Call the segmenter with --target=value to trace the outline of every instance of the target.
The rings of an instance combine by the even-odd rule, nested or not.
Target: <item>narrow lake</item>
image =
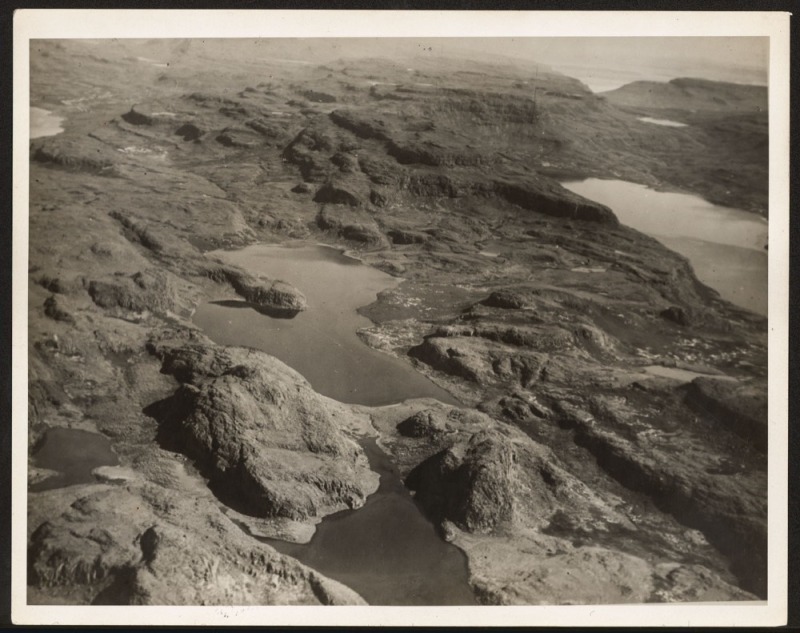
[[[246,302],[222,298],[199,305],[193,320],[211,339],[220,344],[252,347],[273,355],[301,373],[318,392],[341,402],[377,406],[396,403],[410,398],[431,397],[450,404],[460,404],[450,394],[413,369],[409,363],[368,347],[356,334],[357,330],[372,325],[371,321],[357,313],[357,309],[374,302],[379,291],[396,286],[400,280],[345,255],[337,249],[319,245],[277,246],[279,245],[251,245],[238,251],[217,251],[210,253],[253,273],[292,283],[304,293],[308,301],[308,309],[291,319],[272,318],[257,311]]]
[[[380,474],[380,486],[377,492],[370,496],[362,508],[342,511],[323,519],[309,544],[296,544],[274,539],[259,539],[355,590],[371,605],[413,605],[424,606],[477,604],[469,588],[466,557],[460,550],[442,540],[431,523],[422,514],[389,460],[371,437],[361,441],[369,460],[371,468]]]
[[[30,139],[40,138],[55,135],[64,131],[62,124],[64,119],[43,108],[30,107]]]
[[[761,315],[767,316],[768,292],[768,254],[764,247],[768,242],[768,222],[749,212],[712,204],[697,196],[687,194],[655,191],[639,184],[616,180],[587,179],[582,181],[561,183],[564,187],[587,198],[609,206],[622,223],[654,237],[671,249],[686,256],[690,261],[699,280],[718,291],[724,299]]]
[[[372,324],[355,310],[374,301],[378,292],[396,285],[400,280],[365,265],[333,248],[317,245],[302,244],[289,246],[254,245],[238,251],[217,251],[211,254],[256,274],[293,283],[306,295],[309,309],[290,319],[269,317],[241,301],[224,299],[199,305],[193,321],[219,344],[255,347],[275,356],[303,374],[318,392],[344,402],[376,406],[400,402],[409,398],[431,397],[457,406],[458,401],[403,361],[367,347],[356,335],[357,330]],[[389,460],[371,437],[360,439],[372,469],[380,475],[380,488],[367,499],[363,507],[330,515],[321,522],[309,544],[297,544],[274,539],[259,539],[358,592],[371,605],[455,605],[476,604],[468,583],[469,575],[465,554],[439,537],[432,523],[422,513]]]

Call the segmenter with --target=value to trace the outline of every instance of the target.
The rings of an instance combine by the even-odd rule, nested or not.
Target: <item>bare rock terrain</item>
[[[327,515],[362,506],[378,483],[356,438],[374,435],[440,534],[467,554],[470,588],[482,604],[564,604],[765,599],[767,508],[766,319],[731,305],[697,280],[687,259],[618,221],[612,209],[568,192],[553,177],[612,177],[691,192],[758,213],[766,209],[766,154],[759,149],[737,154],[735,145],[766,137],[766,113],[752,110],[759,99],[731,97],[731,86],[683,81],[709,107],[686,128],[659,128],[638,120],[654,106],[623,95],[596,95],[574,79],[553,73],[454,60],[397,63],[377,58],[294,64],[192,48],[188,42],[154,42],[147,58],[170,58],[168,69],[143,62],[140,42],[42,41],[32,48],[32,102],[65,117],[64,133],[31,141],[28,422],[32,478],[38,449],[52,427],[101,432],[119,457],[119,470],[98,472],[91,482],[28,493],[29,602],[50,604],[360,604],[360,595],[250,536],[234,518],[309,531]],[[463,406],[415,400],[378,408],[340,404],[317,394],[300,374],[261,351],[213,344],[191,321],[196,306],[216,296],[242,300],[270,314],[314,309],[299,287],[221,263],[209,250],[294,240],[326,243],[358,252],[362,262],[404,279],[359,311],[374,322],[361,339],[445,387]],[[672,118],[694,103],[692,93],[668,101]],[[689,371],[692,377],[655,375],[652,366]],[[712,108],[717,91],[728,105]],[[739,142],[731,129],[749,130]]]

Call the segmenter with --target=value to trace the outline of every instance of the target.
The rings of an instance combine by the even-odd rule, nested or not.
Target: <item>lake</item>
[[[273,318],[257,311],[244,301],[230,299],[229,295],[220,295],[219,300],[202,303],[192,319],[212,340],[223,345],[252,347],[273,355],[302,374],[317,392],[342,402],[375,406],[397,403],[410,398],[431,397],[450,404],[460,404],[451,395],[414,369],[410,363],[367,346],[356,334],[359,329],[372,326],[371,321],[357,313],[357,309],[375,301],[379,292],[397,285],[400,280],[345,255],[335,248],[311,244],[281,246],[259,244],[236,251],[217,251],[210,253],[255,274],[290,282],[304,293],[308,301],[308,309],[293,318]]]
[[[768,222],[757,215],[740,210],[712,204],[697,196],[688,194],[656,191],[643,185],[617,180],[592,179],[561,183],[564,187],[587,198],[604,204],[612,209],[622,223],[654,237],[671,249],[687,257],[700,281],[718,291],[722,298],[758,314],[767,315],[768,293],[768,255],[765,247],[768,242]]]
[[[40,468],[57,471],[57,474],[30,486],[32,492],[48,490],[79,484],[96,483],[93,470],[101,466],[113,466],[118,464],[118,459],[106,437],[98,433],[83,430],[60,427],[54,427],[47,430],[43,438],[42,443],[33,456],[34,464]]]
[[[477,604],[469,587],[467,561],[463,552],[440,538],[431,522],[422,514],[391,463],[372,438],[364,438],[361,442],[373,470],[380,474],[379,490],[368,497],[364,506],[356,510],[346,510],[325,518],[308,544],[298,544],[272,539],[259,539],[326,575],[354,589],[371,605],[416,605],[420,606]]]
[[[211,254],[254,273],[291,282],[307,296],[308,309],[292,318],[269,317],[241,301],[225,298],[200,305],[193,319],[217,344],[256,347],[280,359],[305,376],[317,391],[343,402],[371,405],[390,404],[417,397],[432,397],[451,404],[459,402],[404,361],[368,347],[356,335],[357,330],[372,324],[355,310],[374,301],[379,291],[396,286],[400,281],[332,248],[315,244],[271,245],[261,244],[234,251],[216,251]],[[373,438],[360,438],[371,468],[380,475],[380,486],[359,509],[339,512],[323,518],[309,544],[297,544],[275,539],[259,539],[348,586],[374,605],[437,605],[476,604],[469,586],[466,558],[458,548],[445,542],[411,497],[395,468]]]
[[[43,108],[30,107],[30,139],[40,138],[55,135],[65,131],[61,125],[64,119]]]

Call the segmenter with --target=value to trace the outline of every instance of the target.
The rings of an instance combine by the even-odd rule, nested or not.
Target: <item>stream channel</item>
[[[459,401],[401,360],[369,347],[356,336],[357,329],[371,326],[371,321],[357,313],[357,308],[373,303],[379,291],[395,286],[400,281],[330,247],[305,243],[298,245],[253,245],[237,251],[216,251],[210,254],[254,273],[292,283],[306,295],[309,308],[290,319],[269,317],[240,300],[222,299],[199,305],[193,320],[215,343],[256,348],[273,355],[301,373],[319,393],[343,402],[376,406],[401,402],[410,398],[430,397],[457,406]],[[466,558],[458,548],[445,542],[414,501],[395,468],[373,438],[360,439],[372,469],[380,475],[379,488],[360,509],[343,511],[324,517],[308,544],[297,544],[274,539],[259,539],[353,589],[372,605],[455,605],[476,604],[469,586]]]

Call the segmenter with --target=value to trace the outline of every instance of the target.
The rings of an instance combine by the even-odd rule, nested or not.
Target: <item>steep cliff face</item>
[[[142,70],[125,42],[108,45],[105,63],[79,41],[34,56],[34,99],[89,99],[64,108],[66,132],[31,145],[29,308],[29,432],[32,454],[50,426],[99,431],[109,438],[121,464],[91,484],[29,494],[29,594],[35,602],[155,604],[350,604],[359,596],[247,536],[232,519],[271,534],[308,535],[325,515],[361,505],[378,484],[353,436],[375,433],[426,513],[469,558],[470,585],[482,603],[516,604],[748,599],[766,594],[766,321],[727,304],[697,281],[686,259],[619,223],[612,209],[574,195],[546,175],[563,173],[623,177],[650,184],[683,185],[685,172],[660,149],[682,147],[704,171],[719,163],[710,136],[681,128],[656,129],[564,76],[456,62],[422,63],[418,71],[380,60],[297,65],[243,68],[229,60],[184,56],[168,69]],[[299,288],[223,264],[206,254],[211,249],[293,239],[321,241],[357,250],[362,261],[405,279],[361,311],[375,322],[362,339],[432,378],[464,402],[460,409],[422,400],[376,409],[341,405],[319,396],[294,370],[256,351],[212,345],[190,321],[197,303],[222,296],[246,301],[271,316],[313,309]],[[717,184],[699,176],[692,190],[712,194]],[[131,84],[119,85],[119,68],[130,70]],[[83,95],[66,71],[92,87]],[[741,159],[760,170],[756,154]]]

